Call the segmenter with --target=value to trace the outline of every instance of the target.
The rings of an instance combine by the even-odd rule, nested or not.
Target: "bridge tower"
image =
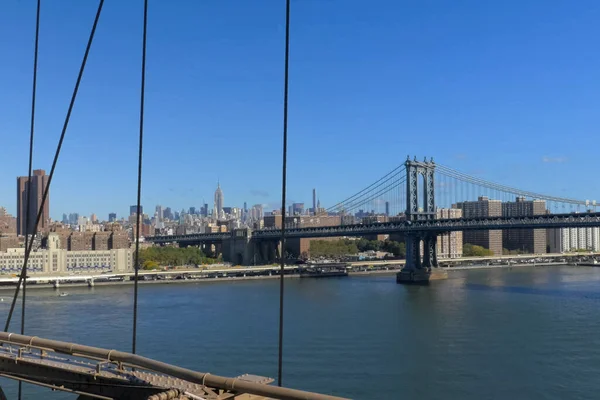
[[[406,199],[407,203],[406,218],[409,223],[436,219],[435,194],[435,164],[432,160],[422,162],[408,158],[405,163],[407,191]],[[426,282],[433,278],[442,278],[441,274],[434,269],[438,267],[437,256],[437,233],[416,230],[407,232],[405,236],[406,246],[406,264],[402,271],[397,275],[397,282],[401,283],[408,282]],[[421,256],[421,244],[423,251],[423,256]]]

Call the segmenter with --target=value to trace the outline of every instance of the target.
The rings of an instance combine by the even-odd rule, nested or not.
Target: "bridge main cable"
[[[359,196],[366,192],[374,189],[384,184],[398,175],[405,169],[404,163],[391,171],[375,182],[363,189],[353,195],[338,203],[328,208],[327,211],[334,211],[348,202],[353,201]]]
[[[436,164],[436,169],[444,175],[458,179],[467,182],[475,184],[495,190],[499,191],[523,196],[531,198],[570,204],[586,206],[586,201],[579,200],[568,198],[563,198],[554,196],[550,196],[528,191],[518,189],[499,184],[479,178],[474,177],[439,164]]]

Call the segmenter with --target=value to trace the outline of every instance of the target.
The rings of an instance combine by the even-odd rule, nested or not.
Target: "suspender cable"
[[[28,180],[26,202],[27,200],[25,221],[26,231],[26,239],[30,224],[31,192],[32,168],[34,133],[35,110],[36,100],[37,74],[38,49],[39,39],[40,9],[41,0],[37,0],[36,23],[33,75],[32,90],[31,118],[30,125],[29,157],[28,174]],[[23,278],[23,291],[21,317],[21,334],[24,334],[25,326],[25,316],[26,294],[27,274]],[[33,241],[33,234],[31,239]]]
[[[284,94],[283,117],[283,133],[282,190],[282,200],[281,213],[282,217],[281,230],[280,274],[279,319],[279,337],[278,346],[279,350],[278,359],[278,386],[282,385],[283,337],[283,325],[284,287],[285,244],[285,232],[286,184],[287,162],[287,136],[288,114],[288,98],[289,64],[289,46],[290,24],[290,0],[286,0],[286,15],[285,38],[285,53],[284,76]]]
[[[132,341],[132,353],[136,354],[137,319],[138,295],[139,251],[141,212],[141,196],[142,174],[143,141],[144,119],[145,80],[146,58],[147,21],[148,0],[146,0],[144,2],[143,28],[142,51],[141,76],[140,103],[139,138],[138,168],[137,191],[137,207],[136,230],[135,257],[134,295]]]
[[[36,22],[33,71],[32,90],[31,118],[30,125],[29,155],[28,166],[28,173],[27,194],[26,199],[27,203],[26,207],[25,224],[26,228],[25,233],[27,247],[27,233],[30,225],[31,193],[32,170],[34,133],[35,111],[36,99],[37,77],[38,47],[39,41],[40,10],[41,0],[37,0],[36,15]],[[23,290],[21,314],[21,325],[20,332],[23,336],[25,332],[26,287],[27,283],[27,266],[25,263],[25,274],[23,277]],[[22,399],[22,381],[19,381],[18,388],[18,399]],[[32,242],[34,237],[32,234],[31,240]]]
[[[100,0],[95,18],[81,65],[75,86],[71,98],[69,106],[60,137],[56,150],[47,183],[43,193],[42,200],[40,205],[32,232],[35,233],[40,222],[43,209],[47,199],[51,183],[53,178],[57,163],[75,102],[80,84],[82,79],[90,49],[94,38],[96,29],[101,13],[104,0]],[[26,245],[23,268],[22,268],[6,322],[4,330],[6,333],[10,326],[11,319],[23,280],[26,273],[26,268],[33,245],[33,237]]]

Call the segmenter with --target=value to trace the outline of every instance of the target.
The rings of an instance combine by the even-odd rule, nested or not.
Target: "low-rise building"
[[[28,273],[43,275],[62,274],[74,272],[89,273],[110,272],[131,272],[133,268],[132,249],[95,250],[88,250],[70,251],[62,249],[60,245],[60,235],[53,233],[49,233],[47,243],[47,249],[32,251],[29,258]],[[14,274],[20,271],[24,262],[25,248],[10,248],[5,252],[0,252],[0,274]]]

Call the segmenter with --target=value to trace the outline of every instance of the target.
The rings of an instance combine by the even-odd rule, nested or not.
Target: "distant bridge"
[[[299,227],[285,223],[285,237],[289,239],[370,236],[385,234],[403,234],[407,245],[407,270],[414,271],[429,270],[437,266],[437,236],[442,233],[456,231],[590,227],[600,227],[600,213],[595,212],[596,202],[549,196],[500,185],[461,173],[430,161],[419,161],[407,159],[405,163],[362,190],[326,210],[330,214],[345,216],[357,211],[371,210],[374,214],[382,215],[381,205],[385,204],[384,212],[386,216],[404,214],[397,221],[385,222],[373,222],[367,217],[361,224],[343,224],[336,226]],[[229,233],[213,233],[147,237],[146,241],[158,244],[177,243],[182,246],[195,245],[215,245],[226,260],[246,265],[256,263],[257,258],[263,262],[273,262],[281,252],[279,243],[282,233],[282,229],[268,228],[259,230],[239,229]],[[496,207],[495,215],[502,211],[503,216],[473,216],[468,209],[472,201],[488,201]],[[437,204],[466,212],[462,218],[444,218],[439,216]],[[505,213],[503,204],[511,205]]]

